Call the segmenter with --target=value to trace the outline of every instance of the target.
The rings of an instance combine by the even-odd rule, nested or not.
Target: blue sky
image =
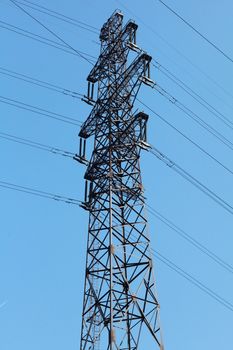
[[[0,223],[0,275],[1,279],[0,298],[0,349],[5,350],[78,349],[79,345],[88,214],[77,206],[40,198],[1,188],[0,193],[1,218]],[[82,1],[38,0],[37,3],[99,28],[116,8],[122,9],[126,21],[132,17],[139,25],[137,43],[157,60],[190,86],[211,104],[233,122],[232,109],[233,65],[189,29],[156,0],[139,1],[91,0]],[[160,303],[163,333],[166,350],[185,350],[231,348],[233,343],[232,323],[233,313],[201,291],[159,261],[155,260],[157,286]],[[232,247],[233,243],[232,226],[232,215],[226,211],[150,154],[145,152],[142,157],[142,172],[148,203],[233,266]],[[75,198],[82,199],[84,190],[84,167],[70,159],[0,139],[1,180]],[[0,27],[1,52],[0,66],[24,74],[53,83],[80,93],[86,93],[86,78],[91,66],[79,57],[65,53],[14,33]],[[233,303],[233,276],[176,234],[165,225],[149,214],[152,247],[191,274],[228,301]],[[233,199],[232,176],[150,113],[148,138],[150,142],[232,205]],[[78,144],[78,127],[41,116],[0,103],[1,132],[7,133],[71,151],[76,152]],[[231,1],[202,1],[166,0],[170,5],[232,57],[233,5]],[[44,89],[1,75],[0,95],[84,121],[91,108],[77,99]],[[232,151],[223,145],[192,121],[159,94],[147,87],[141,87],[139,98],[144,102],[226,165],[233,170]],[[97,57],[99,48],[97,35],[37,12],[29,11],[75,48]],[[231,141],[233,132],[157,70],[152,68],[152,78],[160,85],[194,111]],[[6,0],[0,0],[1,11],[0,20],[51,39],[56,39]],[[143,109],[138,102],[135,107]]]

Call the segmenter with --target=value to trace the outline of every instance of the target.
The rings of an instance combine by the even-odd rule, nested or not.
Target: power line
[[[212,105],[197,93],[189,86],[164,66],[156,60],[152,60],[156,63],[154,65],[152,62],[152,65],[168,78],[172,81],[190,96],[201,105],[205,108],[211,113],[223,122],[229,127],[228,123],[229,124],[233,125],[232,121],[219,111]]]
[[[66,48],[66,45],[62,44],[61,43],[48,38],[44,37],[40,35],[27,30],[22,28],[18,26],[16,26],[8,22],[0,20],[0,24],[1,23],[4,25],[8,26],[8,27],[16,29],[26,34],[28,34],[38,38],[40,38],[49,42],[50,43],[55,44],[61,47]]]
[[[170,260],[160,253],[156,251],[152,248],[151,250],[154,257],[161,261],[170,268],[177,273],[207,294],[216,301],[233,312],[233,305],[225,299],[223,298],[201,282],[179,267]],[[63,196],[49,192],[42,191],[40,190],[11,183],[4,181],[0,181],[0,187],[11,190],[21,192],[35,196],[56,201],[63,202],[67,204],[80,205],[81,201],[73,198]]]
[[[12,32],[17,34],[31,39],[57,49],[70,54],[77,56],[76,54],[63,48],[50,43],[45,41],[45,40],[49,40],[41,36],[35,35],[38,37],[42,38],[42,40],[32,36],[36,34],[26,31],[23,30],[18,27],[9,24],[5,24],[8,26],[0,25],[0,28],[5,29]],[[24,32],[31,33],[29,34],[25,34]],[[12,28],[18,28],[18,30]],[[2,22],[1,20],[0,22]]]
[[[201,282],[179,267],[170,260],[160,253],[156,251],[152,247],[152,255],[165,264],[174,271],[207,294],[216,301],[224,306],[233,312],[233,305],[225,299],[223,298]],[[67,204],[80,205],[81,201],[73,198],[63,196],[48,192],[43,191],[28,187],[22,186],[4,181],[0,181],[0,187],[12,190],[17,191],[51,200],[63,202]]]
[[[71,55],[80,56],[74,52],[70,50],[66,49],[66,46],[61,44],[60,43],[47,38],[29,31],[0,20],[1,25],[0,24],[0,28],[2,28],[15,33],[22,36],[26,37],[38,42],[42,43],[46,45],[57,49],[66,53],[73,54]],[[88,54],[81,51],[78,52],[84,56],[85,56],[93,58],[94,56]]]
[[[152,247],[151,251],[153,256],[162,262],[174,271],[207,294],[216,301],[233,312],[233,305],[225,299],[223,298],[201,282],[179,267],[170,260],[160,253],[156,251]],[[11,190],[28,194],[39,197],[56,201],[63,202],[67,204],[80,205],[81,201],[73,198],[63,196],[49,192],[47,192],[32,188],[19,185],[4,181],[0,181],[0,187]]]
[[[80,126],[82,125],[82,122],[73,118],[60,114],[49,111],[29,104],[24,103],[14,99],[9,98],[2,96],[0,96],[0,103],[2,103],[16,107],[20,109],[26,110],[44,116],[73,125]]]
[[[161,261],[174,271],[207,294],[216,301],[224,306],[233,312],[233,305],[225,299],[223,298],[201,282],[179,267],[170,260],[160,253],[156,251],[152,247],[152,255]],[[43,191],[28,187],[22,186],[4,181],[0,181],[0,187],[12,190],[17,191],[36,196],[52,200],[57,201],[63,202],[67,204],[80,205],[81,201],[76,199],[71,198],[48,192]]]
[[[231,214],[233,215],[233,206],[231,205],[213,191],[209,189],[206,185],[203,184],[197,179],[181,167],[176,163],[170,159],[164,154],[153,146],[150,150],[151,153],[173,170],[201,191],[227,211]]]
[[[73,153],[68,151],[52,146],[47,145],[40,143],[27,139],[16,136],[8,133],[0,132],[0,138],[5,140],[28,146],[34,148],[49,152],[53,154],[64,156],[65,157],[72,158],[76,155]]]
[[[170,95],[169,99],[170,98],[172,98],[172,101],[174,101],[176,100],[175,104],[178,104],[179,102],[179,107],[185,114],[190,116],[190,112],[194,114],[197,118],[197,115],[190,110],[185,106],[175,99]],[[207,127],[210,129],[211,128],[217,138],[220,139],[221,137],[222,142],[229,147],[229,142],[224,136],[217,132],[218,131],[212,128],[212,127],[208,125]],[[225,118],[227,117],[223,118],[220,117],[220,118],[224,123],[232,129],[232,127],[231,125],[230,127],[228,123],[231,123],[232,125],[232,123],[229,119]],[[160,87],[161,88],[163,92],[163,96],[166,95],[168,93],[164,94],[165,90]],[[203,122],[206,124],[202,119],[201,122],[203,127]],[[200,119],[199,122],[195,119],[200,125]],[[216,133],[219,134],[217,137]],[[220,116],[215,115],[217,114],[214,115],[218,117]],[[232,146],[230,146],[231,150],[232,148]],[[227,120],[228,124],[227,122],[226,124],[226,120]],[[34,34],[32,33],[31,33],[29,34]],[[160,93],[162,92],[160,91],[159,91]],[[225,141],[223,139],[224,137]],[[193,115],[192,118],[193,120]],[[44,37],[43,39],[45,39]],[[225,119],[225,121],[223,120]],[[213,136],[213,133],[212,134]]]
[[[156,90],[163,96],[165,97],[171,102],[183,108],[194,115],[196,115],[194,112],[182,103],[176,98],[158,84],[155,83],[153,87]],[[223,117],[216,114],[214,115],[220,120],[227,126],[232,130],[233,130],[233,123],[231,120],[224,116]],[[202,121],[205,125],[209,125],[208,124]],[[200,119],[202,118],[197,118]]]
[[[147,205],[148,211],[154,216],[183,238],[217,263],[224,268],[233,274],[233,266],[227,263],[222,259],[202,244],[195,239],[190,235],[180,228],[170,220],[149,205]],[[73,158],[75,154],[71,152],[52,146],[44,145],[46,144],[39,143],[7,133],[0,132],[0,138],[13,142],[25,145],[31,147],[43,150],[55,154],[71,158]]]
[[[155,250],[156,249],[150,248],[151,256],[152,256],[162,262],[172,270],[181,276],[188,281],[193,285],[200,289],[200,290],[225,307],[231,311],[233,311],[233,304],[218,294],[212,289],[207,286],[198,279],[194,277],[189,273],[170,260],[160,253]],[[130,236],[136,240],[137,240],[137,236],[136,238],[132,233],[127,230],[124,231]],[[137,246],[144,248],[144,247],[143,243],[138,242]],[[116,224],[118,223],[114,220],[112,221]]]
[[[219,140],[219,141],[232,150],[233,150],[233,143],[223,135],[216,129],[206,122],[194,112],[189,108],[182,103],[163,88],[157,84],[155,84],[153,88],[155,90],[161,95],[166,98],[169,102],[176,106],[179,109],[184,112],[185,116],[186,115],[193,120],[213,136]],[[232,126],[228,125],[232,130],[233,130]]]
[[[150,249],[153,251],[152,255],[157,259],[164,263],[167,266],[181,276],[201,290],[208,295],[213,299],[222,305],[226,308],[233,312],[233,304],[225,299],[201,282],[197,278],[193,277],[190,273],[187,273],[184,269],[180,268],[177,264],[173,263],[170,259],[166,258],[165,256],[158,252],[153,249]]]
[[[18,79],[25,81],[29,83],[37,85],[63,94],[66,95],[81,99],[82,94],[77,92],[72,91],[68,89],[60,87],[60,86],[36,79],[30,76],[26,75],[7,69],[0,67],[0,74],[2,74]],[[199,145],[184,134],[181,132],[176,128],[148,106],[138,99],[138,101],[151,111],[151,112],[155,114],[163,121],[184,137],[186,139],[190,142],[196,147],[222,167],[228,172],[232,175],[233,175],[233,171],[231,170],[222,163],[219,161]]]
[[[190,28],[203,39],[214,48],[227,59],[232,63],[233,63],[233,59],[221,49],[209,39],[198,30],[192,25],[173,9],[167,5],[164,1],[160,0],[157,0],[162,4],[172,13],[177,17]]]
[[[64,95],[69,96],[80,99],[84,96],[82,94],[63,87],[41,80],[32,77],[27,75],[23,74],[4,68],[5,67],[0,67],[0,74],[26,82],[46,89],[60,93]]]
[[[191,283],[216,300],[226,307],[231,308],[230,303],[214,292],[214,291],[207,287],[198,280],[166,258],[161,254],[152,249],[154,257],[160,260],[173,270],[189,281]],[[226,263],[220,258],[215,254],[195,240],[189,235],[187,235],[184,231],[180,229],[173,223],[167,219],[150,206],[147,206],[150,213],[158,218],[167,225],[175,231],[194,245],[200,250],[217,262],[222,266],[232,272],[232,266]],[[22,192],[33,195],[62,202],[79,205],[82,201],[75,199],[73,199],[55,194],[38,190],[23,186],[16,185],[11,183],[7,182],[0,181],[0,187]],[[36,144],[44,147],[45,145],[39,143]],[[1,133],[2,134],[12,137],[12,135]],[[21,138],[16,137],[16,139],[25,140]],[[226,267],[229,265],[230,269]]]
[[[52,200],[64,202],[68,204],[80,205],[81,201],[68,197],[67,197],[52,193],[43,191],[33,188],[23,186],[4,181],[0,181],[0,187],[26,193],[32,195],[48,199],[52,199]]]
[[[152,255],[161,261],[174,271],[207,294],[216,301],[224,306],[233,312],[233,305],[225,299],[223,298],[201,282],[179,267],[170,260],[165,257],[165,256],[158,252],[151,248]],[[63,202],[67,204],[79,205],[82,201],[72,198],[63,196],[48,192],[43,191],[28,187],[22,186],[4,181],[0,181],[0,187],[12,190],[21,192],[35,196],[57,201]]]
[[[173,222],[167,218],[151,206],[147,205],[148,210],[152,215],[158,219],[168,227],[178,234],[181,237],[187,241],[207,256],[217,263],[222,267],[232,273],[233,273],[233,266],[229,264],[217,255],[186,232],[179,227]],[[0,132],[0,138],[8,141],[13,142],[24,145],[34,148],[42,150],[58,155],[67,157],[72,159],[75,155],[74,153],[52,146],[50,146],[27,139],[16,136],[8,133]]]
[[[0,67],[0,72],[1,74],[5,74],[10,76],[11,77],[15,78],[34,84],[65,94],[73,97],[80,98],[79,96],[82,96],[82,94],[63,88],[57,85],[53,84],[40,80],[34,78],[23,74],[6,69],[2,67]],[[142,101],[138,100],[141,103],[148,108],[154,113],[158,116],[170,126],[187,139],[199,149],[225,169],[233,175],[233,172],[214,157],[207,152],[197,144],[178,130],[160,116],[154,111],[152,111],[149,107],[142,103]],[[2,69],[3,71],[2,73],[1,71]],[[8,74],[8,72],[10,73],[12,74]]]
[[[47,15],[67,23],[77,27],[93,33],[95,34],[99,34],[98,30],[99,29],[86,23],[70,17],[64,15],[58,12],[47,8],[48,7],[41,6],[32,2],[27,1],[23,0],[26,2],[24,3],[20,1],[14,1],[17,3],[32,9],[39,12]]]
[[[232,175],[233,175],[233,171],[221,162],[215,157],[213,156],[197,143],[194,141],[189,137],[182,132],[172,124],[169,122],[162,116],[154,110],[149,106],[137,98],[137,101],[145,107],[167,125],[174,130],[180,135],[183,137],[193,145],[204,154],[219,165],[225,170]]]
[[[203,252],[211,258],[222,266],[226,268],[233,273],[233,267],[224,261],[211,251],[192,237],[185,232],[159,212],[149,205],[147,205],[148,209],[150,213],[176,232],[182,237],[188,241],[197,248]],[[34,141],[23,138],[7,133],[0,132],[0,138],[5,139],[9,141],[14,142],[35,148],[47,151],[51,153],[73,158],[75,154],[53,146],[49,146],[41,143],[34,142]]]
[[[40,21],[34,16],[32,15],[22,7],[14,1],[12,0],[8,0],[17,7],[28,16],[38,23],[41,26],[45,29],[51,34],[54,36],[60,41],[64,44],[69,48],[78,54],[79,56],[92,65],[93,65],[91,61],[88,59],[82,54],[72,46],[69,44],[63,39],[53,31],[50,29]]]
[[[53,10],[47,8],[47,7],[39,5],[38,4],[27,0],[22,0],[26,3],[31,4],[37,7],[58,15],[62,17],[70,20],[77,23],[84,25],[88,27],[96,30],[98,31],[100,30],[96,27],[79,20],[78,20],[75,18],[65,15]],[[18,2],[20,1],[16,0],[14,1]],[[27,5],[25,4],[24,4],[25,6]]]
[[[215,262],[223,268],[229,272],[233,274],[233,266],[225,261],[224,260],[201,243],[192,236],[179,227],[173,222],[167,218],[158,211],[149,205],[147,205],[148,211],[151,214],[180,236],[196,248]]]
[[[227,95],[233,98],[233,95],[228,91],[217,81],[214,78],[207,74],[205,70],[203,70],[182,52],[169,42],[151,26],[139,16],[136,15],[132,10],[128,8],[119,0],[114,0],[117,2],[124,8],[126,9],[126,11],[134,15],[135,18],[138,18],[141,23],[158,37],[169,47],[174,51],[181,57],[182,57],[193,67],[198,71],[207,79],[220,89]],[[164,54],[170,61],[171,57]],[[177,64],[177,61],[172,61]],[[183,67],[182,65],[182,69],[184,69]]]
[[[10,188],[5,186],[12,186],[11,190],[12,189],[20,190],[23,188],[24,189],[23,192],[29,193],[28,190],[33,190],[28,188],[16,185],[7,183],[4,182],[4,183],[2,187]],[[73,199],[62,197],[63,198],[65,198],[64,202],[65,202],[75,204],[77,204],[81,202]],[[224,300],[226,305],[230,305],[232,311],[232,304],[228,302],[224,299],[219,296],[218,295],[218,300],[216,299],[217,301],[222,300],[222,304]],[[52,198],[50,197],[48,197],[48,198],[55,200],[60,200],[61,196],[59,196],[59,199],[57,199],[57,195],[49,194],[53,196]],[[77,201],[78,203],[69,202],[72,200],[73,201]],[[39,192],[46,194],[46,192],[38,191]],[[16,189],[17,187],[21,188],[21,189]],[[67,202],[67,198],[69,201]],[[160,257],[162,256],[160,253]],[[36,193],[31,193],[34,194]],[[53,197],[55,196],[56,198]],[[37,191],[36,189],[35,191]],[[203,284],[202,285],[203,287]]]

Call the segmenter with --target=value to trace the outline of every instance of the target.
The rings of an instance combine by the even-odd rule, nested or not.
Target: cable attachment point
[[[148,151],[152,148],[150,144],[142,140],[141,139],[138,143],[138,146],[142,149]]]
[[[88,81],[87,95],[84,95],[84,98],[80,99],[83,101],[88,104],[92,106],[95,104],[95,101],[93,97],[94,97],[94,82]]]
[[[87,165],[88,165],[89,162],[88,161],[86,158],[86,139],[80,138],[79,149],[79,153],[75,154],[76,155],[72,158],[82,164]]]

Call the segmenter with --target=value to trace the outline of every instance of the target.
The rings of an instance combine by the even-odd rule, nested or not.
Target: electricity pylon
[[[89,104],[93,105],[92,111],[81,127],[80,134],[80,147],[75,159],[87,166],[85,174],[85,199],[81,207],[89,211],[89,220],[86,262],[80,350],[108,349],[128,350],[145,349],[146,345],[151,349],[163,349],[159,319],[159,306],[155,292],[155,282],[153,272],[153,263],[150,252],[150,243],[145,212],[145,199],[139,163],[141,150],[149,147],[146,141],[146,128],[148,117],[144,112],[134,113],[133,107],[137,94],[142,83],[149,85],[153,84],[150,78],[150,56],[138,48],[136,41],[137,24],[130,20],[123,28],[123,14],[116,10],[100,30],[101,53],[98,59],[87,78],[88,84],[88,92],[84,99]],[[86,158],[86,140],[94,135],[94,148],[89,162]],[[98,87],[96,102],[94,100],[94,87],[96,83]]]

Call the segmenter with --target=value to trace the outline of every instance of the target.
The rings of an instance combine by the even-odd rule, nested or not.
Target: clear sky
[[[84,270],[88,215],[80,207],[1,188],[0,193],[1,218],[0,223],[0,350],[74,350],[79,348]],[[116,8],[122,9],[126,21],[133,18],[139,25],[137,43],[163,65],[190,86],[225,116],[233,122],[233,64],[197,36],[156,0],[139,1],[135,0],[84,0],[35,0],[37,3],[98,28],[102,25]],[[229,349],[233,348],[233,312],[208,296],[159,261],[155,260],[158,296],[160,301],[163,333],[166,350]],[[233,266],[232,248],[233,244],[232,215],[214,202],[150,154],[143,152],[142,161],[143,178],[148,203],[227,262]],[[84,190],[84,167],[70,159],[0,139],[1,180],[75,198],[82,199]],[[1,54],[0,67],[52,83],[80,93],[86,93],[86,78],[91,66],[80,57],[63,52],[0,27]],[[211,260],[154,217],[149,215],[152,247],[199,280],[229,302],[233,304],[233,275]],[[148,140],[159,149],[232,205],[233,201],[232,175],[212,161],[150,112]],[[7,105],[0,102],[0,131],[70,151],[76,153],[78,142],[78,127]],[[232,57],[233,1],[167,0],[169,4],[204,34]],[[84,121],[91,108],[78,99],[63,95],[0,74],[0,95]],[[232,170],[233,170],[232,151],[209,134],[156,92],[147,87],[140,90],[139,98]],[[32,14],[77,49],[97,57],[99,48],[97,35],[28,8]],[[232,131],[157,70],[152,68],[152,78],[230,140],[232,140]],[[6,27],[5,22],[53,40],[58,41],[37,23],[21,12],[9,0],[0,0],[0,25]],[[144,109],[138,102],[135,107]]]

